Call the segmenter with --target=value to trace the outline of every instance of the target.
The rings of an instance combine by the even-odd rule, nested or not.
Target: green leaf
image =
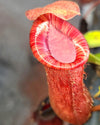
[[[94,31],[90,31],[84,34],[85,39],[86,39],[89,46],[89,48],[91,48],[100,47],[100,30],[92,30]]]
[[[100,65],[100,53],[94,54],[90,53],[89,56],[88,62],[91,63],[98,65]]]
[[[93,55],[97,56],[96,57],[100,58],[100,53],[97,53]]]

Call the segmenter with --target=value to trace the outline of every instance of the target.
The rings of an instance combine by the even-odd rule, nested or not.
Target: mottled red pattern
[[[87,121],[91,114],[92,108],[92,99],[89,93],[83,83],[83,74],[84,72],[83,67],[87,60],[89,55],[89,51],[87,43],[83,36],[77,29],[67,22],[51,14],[46,14],[41,16],[33,23],[33,25],[30,34],[30,45],[32,49],[33,53],[38,60],[45,65],[46,70],[47,74],[48,83],[50,100],[52,106],[57,115],[62,119],[76,125],[81,125]],[[59,32],[63,33],[63,34],[71,39],[75,46],[76,52],[76,58],[74,62],[70,63],[62,63],[58,61],[51,55],[48,44],[49,24],[53,25]],[[70,55],[71,57],[71,52]]]
[[[86,41],[81,33],[73,26],[69,23],[63,20],[68,19],[73,17],[73,11],[75,15],[78,14],[79,10],[75,9],[76,7],[76,3],[72,3],[67,1],[65,3],[63,0],[61,4],[60,1],[58,3],[56,2],[52,4],[48,5],[41,10],[40,8],[38,9],[28,11],[26,14],[28,18],[32,20],[36,19],[32,26],[30,33],[30,46],[35,57],[44,65],[46,70],[48,83],[50,100],[52,107],[57,115],[62,119],[76,125],[81,125],[87,121],[91,114],[92,108],[92,99],[88,91],[83,83],[84,64],[87,62],[89,55],[89,49]],[[49,46],[48,42],[50,42],[49,33],[51,32],[50,25],[51,25],[56,29],[59,35],[62,34],[66,37],[66,41],[70,39],[72,43],[73,43],[75,48],[75,52],[74,52],[76,56],[74,61],[72,62],[66,63],[63,63],[55,58],[55,52],[54,55],[52,55],[50,46]],[[34,17],[34,12],[38,11],[37,10],[39,10],[39,14],[36,14]],[[53,11],[50,10],[51,7],[53,7]],[[71,51],[69,54],[70,54],[71,57]],[[67,8],[66,12],[65,8]],[[65,16],[64,14],[63,12],[65,12]],[[54,40],[57,41],[58,43],[58,40]],[[62,4],[64,3],[65,5]]]
[[[39,16],[47,13],[51,13],[65,20],[67,20],[73,18],[75,16],[80,14],[80,10],[78,5],[74,2],[70,1],[57,1],[53,3],[46,6],[42,8],[31,9],[31,10],[26,11],[26,15],[29,20],[36,20]]]
[[[45,67],[47,75],[49,90],[49,94],[51,105],[55,112],[62,120],[67,121],[75,125],[81,125],[86,122],[91,115],[92,105],[92,99],[87,89],[83,83],[83,77],[84,69],[83,65],[79,67],[72,70],[56,70],[51,68]]]
[[[74,68],[80,65],[85,63],[87,60],[89,55],[89,51],[87,43],[85,39],[81,33],[73,26],[69,23],[59,18],[54,15],[50,14],[46,14],[41,16],[33,23],[32,29],[31,27],[30,38],[30,45],[34,55],[40,62],[49,67],[50,67],[58,69],[69,69]],[[74,62],[70,63],[62,63],[58,61],[54,58],[52,57],[48,47],[48,40],[49,24],[52,24],[55,28],[66,36],[70,38],[74,44],[76,51],[76,58]]]

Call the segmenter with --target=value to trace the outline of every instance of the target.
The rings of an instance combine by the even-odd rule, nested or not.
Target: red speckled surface
[[[75,16],[80,14],[80,10],[78,5],[74,2],[70,1],[57,1],[53,3],[46,6],[42,8],[31,9],[31,10],[26,11],[26,15],[29,20],[36,20],[39,16],[47,13],[51,13],[65,20],[67,20],[73,18]]]
[[[82,66],[72,70],[57,70],[45,67],[47,75],[49,91],[49,94],[51,105],[54,110],[59,117],[64,120],[76,125],[81,125],[87,121],[90,116],[90,115],[92,108],[92,99],[84,84],[83,83],[83,75],[84,69],[83,71],[83,66]]]

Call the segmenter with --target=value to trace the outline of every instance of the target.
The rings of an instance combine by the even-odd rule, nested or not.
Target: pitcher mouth
[[[87,60],[89,55],[89,49],[86,41],[83,35],[73,26],[69,23],[52,14],[45,14],[37,18],[37,19],[33,24],[30,34],[30,45],[34,55],[40,62],[49,67],[59,69],[72,69],[86,63]]]

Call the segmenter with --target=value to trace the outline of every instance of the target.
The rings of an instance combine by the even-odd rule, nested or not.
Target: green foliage
[[[84,34],[84,36],[88,43],[90,49],[91,48],[100,47],[100,30],[92,30],[94,31],[90,31]]]
[[[100,53],[94,54],[90,53],[89,56],[88,62],[91,63],[98,65],[100,65]]]
[[[100,31],[98,30],[92,30],[94,31],[90,31],[84,34],[85,39],[86,39],[89,46],[89,48],[91,48],[100,47]],[[91,63],[98,65],[100,65],[100,53],[94,54],[90,53],[89,57],[88,62]]]

